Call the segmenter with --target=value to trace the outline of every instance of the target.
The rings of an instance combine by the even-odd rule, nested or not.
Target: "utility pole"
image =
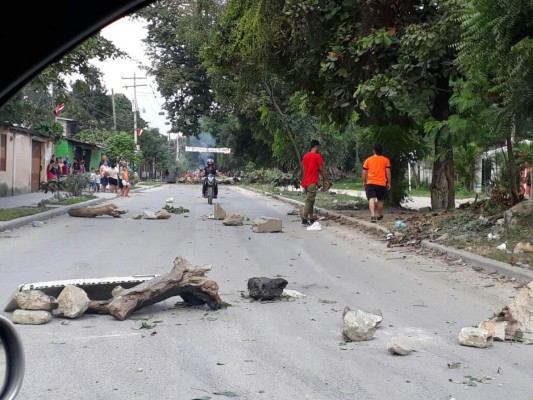
[[[125,85],[124,88],[128,88],[133,87],[134,91],[134,96],[132,104],[132,109],[134,120],[134,140],[136,146],[137,144],[137,117],[138,107],[136,93],[136,89],[137,87],[148,86],[145,84],[137,84],[137,80],[148,79],[145,77],[137,77],[135,72],[134,71],[133,77],[122,77],[122,79],[127,80],[133,80],[133,85]]]
[[[117,124],[116,115],[115,100],[114,91],[115,90],[111,89],[112,103],[113,125],[114,132],[115,131],[117,131]]]

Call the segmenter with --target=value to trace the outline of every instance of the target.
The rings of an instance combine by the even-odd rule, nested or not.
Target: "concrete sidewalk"
[[[14,208],[19,207],[33,207],[37,206],[40,201],[52,198],[54,195],[51,193],[35,192],[37,193],[31,193],[18,195],[14,196],[4,197],[0,197],[0,209]],[[113,199],[118,195],[110,193],[106,192],[107,193],[91,193],[100,199]]]
[[[0,197],[0,209],[14,208],[19,207],[25,207],[36,206],[40,201],[48,199],[54,196],[52,193],[35,192],[37,193],[31,193],[5,197]]]
[[[424,207],[431,207],[431,197],[413,196],[407,199],[401,206],[408,209],[417,210]],[[336,189],[334,187],[330,189],[330,192],[334,192],[338,194],[342,194],[351,196],[356,197],[360,197],[366,200],[366,194],[364,191],[345,189]],[[473,199],[466,199],[456,200],[456,209],[460,205],[467,202],[472,202],[475,200]],[[288,191],[302,192],[302,189],[296,189],[292,187],[287,187]]]

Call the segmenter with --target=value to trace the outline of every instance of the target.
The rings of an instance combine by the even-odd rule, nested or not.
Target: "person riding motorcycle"
[[[203,197],[206,198],[207,196],[207,187],[208,189],[207,178],[209,174],[211,174],[216,177],[218,173],[215,167],[213,159],[208,159],[207,161],[207,165],[202,172],[202,176],[205,177],[202,190]],[[213,197],[216,199],[218,196],[218,185],[215,179],[214,191],[213,192]]]

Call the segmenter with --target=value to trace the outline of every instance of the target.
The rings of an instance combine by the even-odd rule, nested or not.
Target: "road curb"
[[[29,224],[33,221],[44,221],[67,213],[70,209],[83,206],[84,207],[97,205],[109,201],[113,201],[113,198],[98,198],[82,202],[67,206],[62,206],[58,208],[28,216],[15,219],[4,223],[0,223],[0,232],[8,230],[16,229]],[[140,192],[159,186],[152,186],[150,187],[133,189],[131,192]]]
[[[97,199],[93,199],[88,201],[66,206],[28,216],[19,218],[9,221],[0,224],[0,231],[11,230],[30,224],[33,221],[44,221],[67,213],[70,209],[82,206],[89,206],[99,204],[112,199],[100,198]]]
[[[453,257],[460,258],[471,265],[482,268],[490,273],[495,272],[522,281],[529,282],[533,281],[533,271],[531,271],[513,266],[509,264],[495,260],[490,259],[467,251],[453,248],[425,240],[423,240],[420,245],[425,248],[441,252]]]
[[[529,282],[533,281],[533,271],[528,270],[513,266],[509,264],[478,255],[467,251],[449,247],[426,240],[421,240],[421,247],[430,250],[441,252],[455,258],[461,259],[473,266],[481,268],[489,273],[497,273],[510,278],[514,278],[520,281]],[[315,207],[315,210],[322,215],[335,217],[347,222],[355,224],[366,229],[374,230],[380,233],[390,233],[390,230],[382,226],[350,217],[319,207]],[[251,188],[243,188],[243,189],[277,199],[294,205],[303,206],[303,202]]]

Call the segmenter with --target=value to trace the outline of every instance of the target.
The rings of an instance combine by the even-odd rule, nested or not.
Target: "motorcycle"
[[[215,177],[213,174],[209,174],[206,179],[207,185],[207,189],[206,193],[207,193],[208,204],[212,206],[215,189],[216,182]]]

